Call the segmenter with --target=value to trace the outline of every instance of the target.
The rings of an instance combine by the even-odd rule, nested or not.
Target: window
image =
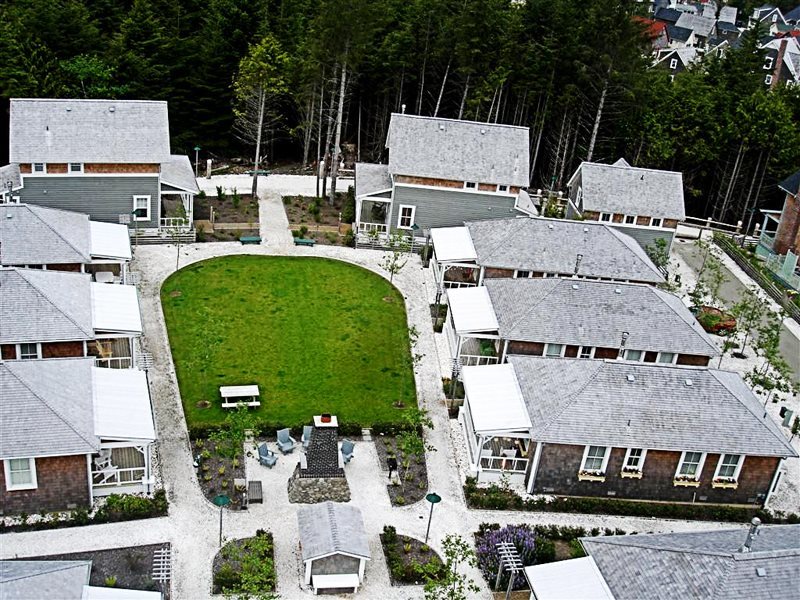
[[[677,58],[673,58],[670,62],[670,69],[674,70],[675,69],[677,68],[678,64],[678,60]]]
[[[82,173],[83,171],[83,163],[69,163],[69,172],[72,173]]]
[[[581,346],[579,350],[579,358],[584,359],[591,359],[592,357],[594,348],[587,346]]]
[[[721,478],[733,480],[737,479],[741,468],[743,455],[735,454],[723,454],[720,458],[714,478]]]
[[[585,450],[582,466],[582,471],[597,473],[605,473],[608,455],[608,447],[594,446],[587,446]]]
[[[777,22],[778,17],[777,13],[776,13],[772,15],[772,22],[775,23]]]
[[[650,223],[651,226],[658,227],[662,227],[663,222],[662,218],[651,218]]]
[[[624,355],[625,360],[637,362],[641,362],[644,354],[644,352],[639,350],[625,350]]]
[[[46,173],[46,164],[44,163],[33,163],[33,172],[36,173]]]
[[[500,184],[498,184],[497,187],[497,192],[503,193],[507,193],[508,191],[508,185]]]
[[[18,345],[18,357],[23,360],[38,359],[39,357],[39,349],[37,343],[24,343]]]
[[[766,70],[771,70],[773,67],[773,57],[766,57],[764,67],[762,67]]]
[[[5,476],[6,486],[9,491],[33,489],[37,488],[37,484],[35,464],[35,459],[31,458],[23,458],[19,459],[9,459],[4,461]]]
[[[770,85],[771,84],[773,79],[772,75],[766,75],[764,81],[766,85]]]
[[[636,224],[636,216],[634,215],[625,215],[624,220],[625,224]]]
[[[659,352],[657,362],[663,364],[674,364],[676,357],[676,353],[663,352]]]
[[[676,478],[691,479],[698,480],[700,475],[705,458],[705,454],[700,452],[683,452],[676,473]]]
[[[414,219],[416,207],[411,205],[399,205],[398,222],[398,228],[403,229],[411,229],[414,223]]]
[[[555,273],[543,273],[543,278],[557,278],[559,274]]]
[[[612,218],[612,213],[602,213],[601,211],[600,215],[600,219],[598,219],[602,222],[611,222]]]
[[[515,271],[515,278],[530,278],[531,274],[531,272],[530,271],[522,270],[519,270]]]
[[[546,351],[545,355],[551,357],[560,357],[563,355],[564,345],[562,344],[556,344],[548,343],[546,346]]]
[[[646,450],[641,448],[628,448],[623,464],[623,471],[632,471],[641,472],[646,454]]]
[[[150,196],[133,196],[133,206],[134,220],[139,221],[150,221]]]
[[[466,183],[465,181],[464,187],[467,189],[476,189],[477,187],[477,183],[475,182],[471,182],[467,181]]]

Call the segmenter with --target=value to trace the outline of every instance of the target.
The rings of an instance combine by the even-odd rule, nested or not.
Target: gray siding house
[[[664,239],[670,248],[678,224],[685,219],[682,173],[631,167],[623,158],[611,165],[583,162],[568,182],[569,192],[566,218],[580,218],[593,221],[598,221],[617,228],[633,238],[644,248],[655,243],[658,238]]]
[[[88,214],[92,220],[113,223],[130,220],[130,227],[140,232],[155,232],[166,229],[191,229],[193,199],[198,190],[188,157],[170,154],[167,102],[67,99],[12,99],[10,111],[10,165],[5,168],[19,174],[19,184],[9,196],[13,199],[29,204],[76,211]]]
[[[427,233],[431,228],[461,225],[466,220],[500,218],[524,214],[537,214],[525,191],[529,178],[529,129],[524,127],[398,114],[392,114],[386,145],[389,150],[388,165],[357,163],[356,168],[356,230],[362,234],[376,231],[381,234],[397,231]]]

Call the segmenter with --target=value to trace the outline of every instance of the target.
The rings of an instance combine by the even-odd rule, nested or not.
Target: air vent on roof
[[[481,135],[484,135],[486,133],[486,129],[482,128],[480,130]]]
[[[551,229],[555,229],[554,228],[552,224],[548,224],[548,229],[553,230]]]
[[[71,108],[70,107],[66,107],[66,112],[71,112]]]
[[[583,228],[584,233],[588,233],[589,229],[588,227],[584,227],[584,230]]]
[[[756,569],[756,573],[758,577],[766,577],[766,572],[765,568],[761,567],[760,567]]]
[[[627,381],[630,382],[635,382],[635,376],[631,374],[630,374],[626,376]]]
[[[686,386],[690,387],[694,384],[693,383],[692,379],[687,378],[684,382]]]
[[[615,294],[621,294],[622,292],[621,288],[615,288],[614,291]]]
[[[577,290],[579,289],[579,285],[577,284],[572,284],[572,289]]]
[[[114,111],[115,113],[115,108],[116,107],[113,106],[109,107],[109,112],[113,113]]]
[[[444,131],[445,129],[445,125],[443,124],[439,124],[439,129],[440,131]]]
[[[8,219],[12,219],[13,218],[13,214],[9,212],[9,213],[6,214],[6,218]]]

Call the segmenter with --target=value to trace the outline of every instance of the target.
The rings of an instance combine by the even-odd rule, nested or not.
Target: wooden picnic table
[[[258,385],[243,385],[241,386],[219,386],[220,394],[223,400],[222,405],[223,408],[234,408],[243,405],[251,407],[257,407],[261,405],[258,399],[260,393]],[[249,400],[238,400],[236,399],[249,398]]]

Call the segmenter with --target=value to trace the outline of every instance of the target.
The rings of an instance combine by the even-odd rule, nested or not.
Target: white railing
[[[461,365],[466,366],[471,366],[488,365],[499,364],[500,358],[496,356],[470,355],[463,354],[459,357]]]
[[[99,367],[115,369],[128,369],[132,368],[132,357],[114,357],[104,358],[96,357],[95,366]]]
[[[145,467],[119,468],[114,467],[110,469],[92,471],[93,482],[93,487],[104,487],[142,483],[145,475]]]
[[[479,284],[471,282],[451,281],[445,280],[443,283],[445,288],[449,289],[454,288],[476,287]]]
[[[480,465],[482,469],[522,473],[526,472],[528,464],[528,459],[524,458],[517,458],[497,456],[480,457]]]
[[[358,224],[358,231],[361,232],[368,233],[372,231],[376,231],[380,233],[386,233],[388,230],[387,224],[371,223],[362,222]]]
[[[190,222],[187,218],[175,217],[160,218],[160,229],[177,230],[181,232],[190,231]]]

